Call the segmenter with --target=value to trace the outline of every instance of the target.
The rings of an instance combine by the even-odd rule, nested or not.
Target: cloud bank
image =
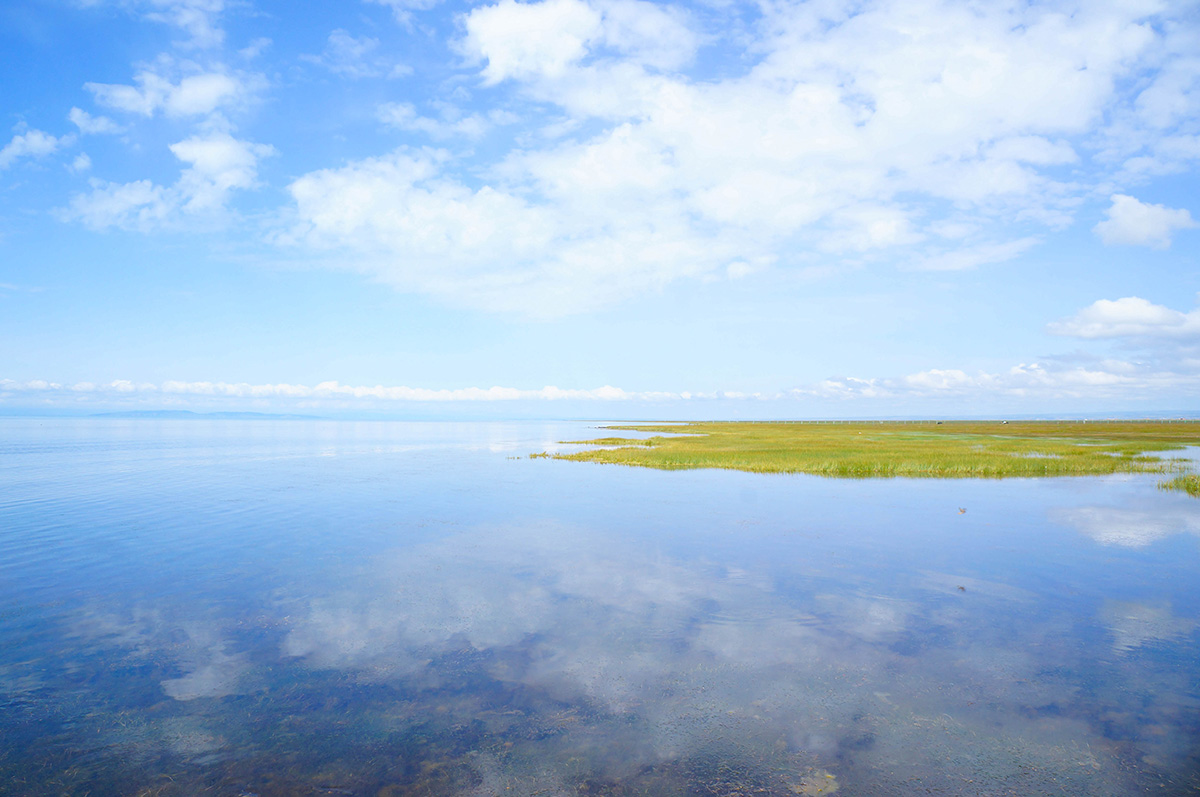
[[[269,257],[355,271],[398,289],[477,309],[545,319],[586,312],[691,280],[724,281],[774,269],[831,273],[863,267],[951,272],[987,268],[1029,256],[1082,215],[1103,243],[1167,248],[1177,234],[1197,226],[1190,210],[1145,202],[1128,193],[1152,176],[1187,171],[1200,159],[1194,22],[1182,8],[1152,2],[1031,4],[1010,0],[971,7],[945,0],[686,5],[628,0],[506,0],[470,8],[451,21],[435,0],[378,0],[410,34],[420,28],[444,67],[427,78],[402,60],[385,31],[324,30],[307,53],[295,53],[290,67],[354,85],[385,80],[351,116],[378,126],[333,164],[301,159],[281,186],[259,178],[261,159],[306,148],[297,141],[258,142],[237,134],[234,121],[281,79],[243,69],[270,42],[259,37],[240,52],[242,70],[222,61],[226,0],[129,0],[121,8],[185,33],[175,52],[136,65],[128,82],[85,82],[97,110],[70,107],[69,118],[81,134],[122,133],[132,141],[150,122],[192,127],[160,143],[180,162],[180,177],[106,180],[104,163],[80,160],[71,170],[98,174],[58,215],[93,229],[234,231],[259,250],[263,238],[275,247]],[[0,153],[0,169],[65,148],[72,138],[22,130]],[[283,191],[280,202],[250,198],[264,187]],[[1094,205],[1098,196],[1111,197],[1102,221]]]
[[[799,266],[814,258],[840,263],[888,258],[917,269],[962,270],[1015,259],[1070,221],[1093,184],[1112,178],[1114,168],[1167,169],[1172,158],[1152,144],[1186,127],[1191,84],[1180,79],[1161,22],[1171,13],[1155,6],[1085,4],[1063,8],[1000,2],[970,9],[954,3],[766,4],[758,24],[714,38],[699,11],[635,0],[505,0],[467,12],[454,47],[477,70],[474,103],[524,110],[525,129],[499,157],[466,168],[461,153],[409,143],[388,153],[310,172],[289,184],[294,214],[275,242],[368,272],[387,283],[484,309],[550,316],[582,311],[691,278],[723,278],[731,269]],[[1172,232],[1193,225],[1189,214],[1118,195],[1096,232],[1107,242],[1166,246]],[[440,124],[403,102],[380,109],[388,124],[441,141],[456,134],[453,122]],[[747,65],[731,74],[701,77],[694,68],[709,46]],[[456,110],[461,135],[483,136],[486,115]],[[1148,74],[1141,91],[1128,88],[1130,76]]]
[[[42,380],[19,381],[0,378],[0,396],[6,393],[52,392],[81,395],[104,394],[158,394],[166,396],[307,399],[373,399],[392,402],[428,402],[562,400],[612,401],[676,399],[685,400],[694,396],[690,393],[648,392],[632,392],[609,386],[592,389],[563,389],[549,385],[539,389],[522,389],[496,386],[488,388],[432,389],[397,386],[352,386],[330,381],[311,386],[296,384],[261,384],[168,380],[160,384],[119,380],[99,384],[84,382],[68,385]],[[708,394],[712,397],[725,394]]]

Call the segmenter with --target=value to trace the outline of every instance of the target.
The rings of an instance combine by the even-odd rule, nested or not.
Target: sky
[[[0,252],[0,413],[86,413],[125,410],[249,411],[355,417],[812,418],[1200,413],[1200,6],[1194,2],[903,2],[554,0],[465,3],[435,0],[13,0],[0,6]]]

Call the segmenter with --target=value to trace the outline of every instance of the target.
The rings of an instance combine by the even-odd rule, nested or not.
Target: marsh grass
[[[940,423],[854,422],[843,423],[709,422],[664,426],[611,426],[606,428],[676,435],[634,440],[612,437],[572,443],[604,447],[553,456],[557,459],[630,465],[670,470],[716,468],[771,473],[804,473],[838,477],[993,478],[1100,475],[1121,472],[1176,472],[1190,469],[1188,460],[1162,460],[1152,453],[1200,444],[1200,422],[1008,422],[949,421]]]
[[[1200,497],[1200,475],[1193,473],[1179,476],[1173,479],[1161,481],[1158,485],[1160,489],[1175,491],[1182,491],[1194,497]]]

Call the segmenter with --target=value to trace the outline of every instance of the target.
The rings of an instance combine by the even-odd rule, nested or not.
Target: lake
[[[0,793],[26,795],[867,795],[1179,795],[1200,793],[1200,500],[1158,490],[1153,474],[1033,480],[847,480],[720,471],[669,472],[528,458],[560,441],[612,435],[591,423],[418,423],[0,418]]]

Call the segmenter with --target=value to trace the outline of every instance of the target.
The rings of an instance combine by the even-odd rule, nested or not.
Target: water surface
[[[418,795],[1191,794],[1200,790],[1200,500],[1156,490],[1154,476],[987,481],[846,480],[714,471],[668,472],[526,458],[562,440],[611,435],[582,423],[451,424],[0,419],[0,794]]]

